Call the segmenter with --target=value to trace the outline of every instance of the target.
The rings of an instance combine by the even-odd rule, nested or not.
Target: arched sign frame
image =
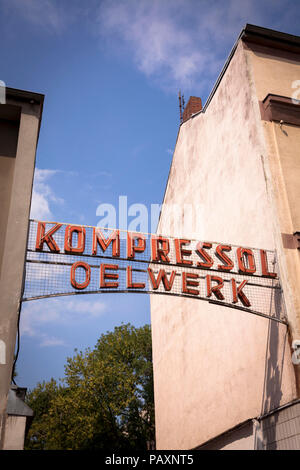
[[[24,284],[22,302],[38,299],[59,296],[104,293],[139,293],[177,296],[201,300],[220,305],[245,311],[282,323],[287,324],[281,287],[280,285],[275,251],[245,247],[209,241],[203,241],[115,229],[63,223],[30,220],[26,255]]]

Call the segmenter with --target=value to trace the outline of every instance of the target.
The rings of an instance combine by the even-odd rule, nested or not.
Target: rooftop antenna
[[[179,98],[179,102],[180,118],[180,123],[184,122],[183,121],[183,114],[185,102],[184,101],[184,95],[181,95],[181,91],[180,89],[178,94]]]

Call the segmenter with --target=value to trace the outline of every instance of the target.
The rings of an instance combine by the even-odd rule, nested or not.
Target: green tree
[[[51,379],[50,382],[43,382],[38,384],[35,389],[28,393],[26,399],[27,404],[34,410],[34,419],[30,429],[30,437],[27,444],[29,449],[46,449],[47,447],[49,412],[52,400],[54,400],[59,391],[59,387],[54,379]]]
[[[26,448],[59,449],[91,449],[120,450],[125,449],[142,450],[147,448],[147,442],[154,441],[154,410],[151,333],[149,324],[138,329],[128,323],[115,328],[113,332],[102,334],[94,349],[77,352],[72,358],[68,358],[65,368],[65,376],[60,386],[53,381],[39,385],[29,394],[28,403],[35,412],[35,418],[27,437]]]

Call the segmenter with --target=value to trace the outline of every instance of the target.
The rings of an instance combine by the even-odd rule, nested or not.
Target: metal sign
[[[285,323],[281,290],[276,269],[275,251],[236,246],[220,243],[169,237],[151,234],[136,233],[112,229],[52,222],[30,221],[27,251],[23,301],[55,296],[81,294],[122,292],[173,295],[202,300],[244,310]]]

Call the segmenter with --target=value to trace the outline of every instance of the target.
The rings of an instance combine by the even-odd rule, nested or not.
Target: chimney
[[[201,98],[193,96],[191,96],[183,112],[183,117],[182,121],[184,122],[188,120],[192,115],[202,110],[202,103]]]

